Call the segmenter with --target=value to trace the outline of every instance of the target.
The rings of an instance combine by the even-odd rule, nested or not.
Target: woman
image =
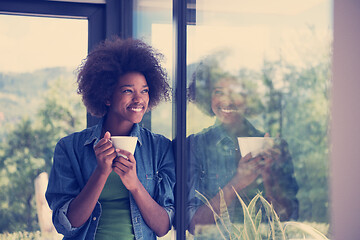
[[[196,197],[196,190],[207,197],[216,213],[220,213],[220,194],[218,189],[222,189],[232,222],[243,222],[242,208],[236,196],[235,189],[247,204],[258,192],[262,192],[264,197],[272,203],[281,220],[296,219],[298,214],[298,202],[296,198],[298,187],[293,174],[293,166],[285,141],[281,141],[272,148],[258,155],[247,154],[242,156],[238,144],[237,137],[265,137],[269,135],[257,130],[245,117],[262,110],[262,105],[257,96],[248,85],[250,79],[246,77],[235,77],[221,70],[218,62],[210,57],[200,64],[193,75],[189,89],[190,97],[201,110],[208,115],[217,117],[214,125],[188,137],[189,151],[189,195],[188,199],[189,231],[195,233],[195,226],[214,223],[213,212]]]
[[[162,136],[152,133],[138,124],[148,110],[154,107],[163,99],[168,99],[170,89],[166,75],[159,63],[161,55],[156,53],[152,48],[139,40],[114,38],[106,41],[95,48],[80,67],[78,77],[78,90],[88,111],[93,115],[102,118],[98,124],[80,132],[74,133],[60,140],[55,148],[54,161],[50,176],[46,197],[50,207],[53,211],[53,222],[58,232],[64,235],[64,239],[156,239],[156,236],[164,236],[170,229],[174,215],[174,199],[173,190],[175,183],[174,162],[171,141]],[[138,140],[134,155],[124,150],[114,148],[109,138],[113,136],[137,136]],[[118,156],[117,152],[125,156]]]

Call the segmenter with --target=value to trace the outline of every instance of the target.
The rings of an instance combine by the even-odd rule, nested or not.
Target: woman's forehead
[[[238,89],[243,89],[243,84],[238,80],[240,79],[228,78],[224,78],[222,79],[221,79],[217,82],[214,84],[214,88],[226,88],[240,90]]]

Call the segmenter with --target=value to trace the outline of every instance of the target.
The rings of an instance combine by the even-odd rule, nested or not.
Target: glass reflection
[[[187,116],[189,189],[188,216],[189,229],[193,234],[188,233],[187,238],[206,239],[224,239],[221,233],[220,220],[214,225],[214,216],[209,208],[205,211],[203,194],[213,205],[215,211],[219,211],[219,188],[222,189],[230,217],[229,222],[241,230],[244,225],[242,207],[232,188],[233,185],[247,205],[258,192],[272,204],[281,221],[295,220],[299,224],[304,223],[329,237],[329,192],[328,188],[329,170],[328,162],[329,154],[329,144],[328,131],[330,112],[329,108],[331,80],[332,28],[332,0],[302,1],[285,1],[281,0],[267,1],[249,1],[227,0],[223,2],[208,0],[196,0],[196,20],[193,25],[187,27],[188,48],[187,55],[187,79],[189,90]],[[248,136],[262,138],[268,133],[272,148],[255,152],[249,160],[243,152],[241,140]],[[289,234],[288,238],[316,238],[288,228]],[[268,221],[266,214],[263,210],[261,226],[266,226]],[[258,208],[264,210],[260,202]]]
[[[219,189],[222,191],[232,223],[244,223],[242,204],[236,196],[236,191],[247,206],[259,191],[272,205],[282,221],[287,220],[296,220],[298,216],[298,201],[296,197],[298,186],[294,176],[294,169],[286,141],[278,137],[272,138],[266,133],[256,128],[247,118],[258,114],[264,107],[256,92],[259,87],[259,75],[253,72],[242,72],[237,76],[223,70],[215,56],[206,58],[197,66],[190,83],[189,91],[190,99],[205,113],[210,116],[215,116],[216,120],[214,124],[198,133],[188,136],[189,152],[189,231],[196,235],[202,235],[196,226],[214,223],[213,211],[197,197],[197,192],[205,196],[209,201],[214,211],[220,215],[220,201],[221,197]],[[251,137],[261,141],[268,140],[267,145],[257,142],[252,144],[255,148],[248,153],[243,144],[238,142],[238,138],[250,140],[243,137]],[[262,221],[267,221],[265,213]]]

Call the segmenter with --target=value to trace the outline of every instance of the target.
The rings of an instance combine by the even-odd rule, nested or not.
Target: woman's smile
[[[120,78],[113,95],[111,100],[108,104],[109,108],[108,117],[114,117],[118,122],[139,123],[146,112],[148,107],[149,99],[149,88],[146,80],[143,74],[136,72],[129,72]]]
[[[140,112],[144,111],[145,107],[141,105],[139,106],[132,106],[128,107],[129,110],[135,112]]]
[[[239,113],[240,111],[239,109],[235,108],[223,107],[219,107],[219,109],[221,112],[229,114],[234,113]]]

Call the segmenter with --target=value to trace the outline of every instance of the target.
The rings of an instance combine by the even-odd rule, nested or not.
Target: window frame
[[[88,27],[89,34],[88,39],[88,49],[90,50],[99,42],[105,38],[105,5],[103,4],[80,3],[72,2],[37,1],[11,0],[0,0],[0,14],[8,14],[30,16],[58,17],[63,18],[79,18],[88,19],[89,22]]]
[[[333,59],[332,71],[333,73],[331,99],[332,104],[331,109],[331,130],[330,134],[331,144],[330,184],[331,194],[330,198],[331,202],[331,223],[332,239],[359,239],[360,233],[359,222],[360,224],[360,205],[355,203],[360,197],[360,191],[356,190],[360,179],[359,168],[360,170],[360,163],[359,159],[360,151],[358,140],[359,133],[360,109],[357,104],[360,100],[359,90],[360,86],[359,76],[360,72],[359,64],[360,60],[360,51],[358,46],[360,41],[360,28],[357,26],[360,21],[360,5],[359,1],[347,0],[333,0],[334,26]]]
[[[173,0],[173,34],[174,50],[173,73],[175,97],[173,120],[174,151],[176,162],[176,173],[175,208],[178,212],[175,216],[176,240],[182,240],[186,239],[186,213],[186,184],[187,174],[186,161],[187,157],[186,134],[186,104],[187,100],[186,77],[187,61],[186,63],[187,41],[187,1],[177,0]]]
[[[111,29],[113,34],[116,30],[106,27],[106,5],[99,3],[87,3],[52,1],[42,1],[36,0],[32,1],[20,0],[0,0],[0,14],[1,14],[44,17],[88,19],[88,52],[106,37],[106,30]],[[87,113],[87,126],[91,126],[97,123],[98,119]],[[116,17],[112,16],[108,20],[112,20]]]
[[[334,239],[354,239],[360,235],[360,229],[348,223],[358,224],[360,219],[359,211],[353,210],[354,202],[360,195],[360,191],[354,191],[351,187],[360,181],[360,175],[357,171],[360,167],[359,161],[355,156],[359,155],[360,148],[347,148],[347,139],[356,139],[358,130],[358,119],[360,119],[360,108],[343,108],[349,106],[360,98],[353,90],[360,88],[360,82],[356,80],[360,70],[354,64],[360,62],[360,54],[354,50],[360,40],[360,30],[354,22],[360,22],[360,7],[358,2],[351,0],[334,0],[334,46],[332,104],[332,116],[331,131],[332,146],[330,184],[332,192],[331,199],[332,223]],[[119,1],[113,0],[95,3],[87,3],[71,1],[9,0],[0,0],[0,14],[77,18],[86,18],[89,22],[88,50],[90,50],[99,42],[112,35],[117,34],[123,37],[132,37],[132,1],[128,0]],[[185,143],[186,131],[186,77],[186,23],[184,17],[186,13],[186,1],[173,0],[174,40],[174,77],[175,83],[174,124],[173,128],[175,139],[174,144],[177,162],[177,173],[176,206],[183,214],[176,214],[176,240],[185,239],[185,187],[183,181],[185,174],[186,145]],[[97,120],[88,116],[88,126],[95,124]],[[353,202],[344,204],[344,196]],[[349,78],[343,78],[344,74]],[[344,179],[344,171],[347,177]],[[347,221],[343,221],[346,217]]]

